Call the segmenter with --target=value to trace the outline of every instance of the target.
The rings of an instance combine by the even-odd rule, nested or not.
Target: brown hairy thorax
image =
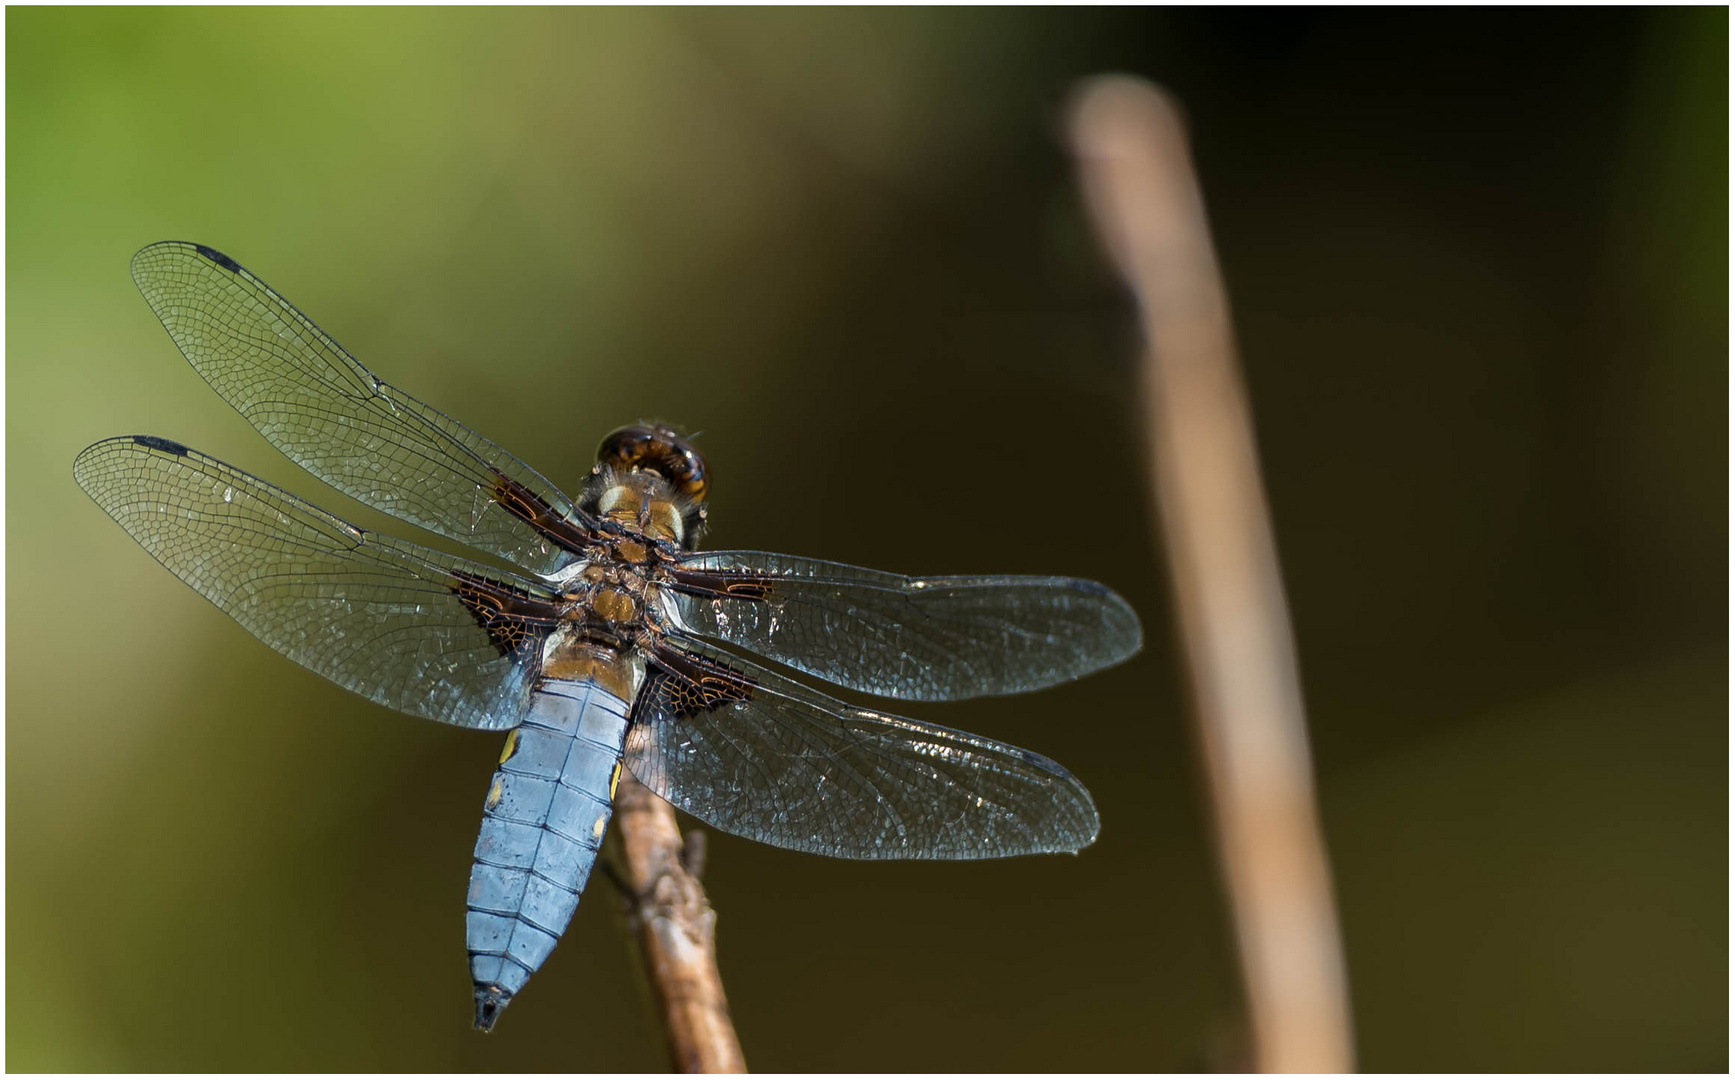
[[[629,701],[643,675],[643,656],[655,649],[656,628],[652,579],[670,556],[669,548],[692,550],[703,527],[709,476],[703,459],[686,439],[665,426],[640,424],[621,428],[603,439],[578,507],[605,525],[604,534],[588,546],[587,565],[564,582],[561,620],[544,642],[541,675],[556,679],[592,678]]]
[[[713,586],[709,575],[683,572],[673,562],[680,551],[693,549],[704,524],[708,473],[703,459],[686,439],[667,427],[641,425],[622,427],[604,439],[578,505],[600,529],[568,522],[527,489],[501,474],[496,497],[516,516],[535,525],[579,557],[559,578],[560,598],[551,607],[505,585],[467,580],[460,597],[503,655],[536,651],[542,677],[561,679],[593,678],[615,686],[634,685],[643,677],[643,660],[659,652],[661,624],[657,594],[658,582],[678,580],[689,586]]]

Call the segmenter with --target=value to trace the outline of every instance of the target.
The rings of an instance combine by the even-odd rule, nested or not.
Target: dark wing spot
[[[1064,779],[1074,779],[1073,774],[1058,763],[1048,757],[1031,751],[1019,749],[1017,753],[1026,763]]]
[[[207,246],[200,244],[194,244],[198,253],[217,265],[231,272],[240,272],[242,268],[238,263],[226,255]]]
[[[186,456],[189,452],[189,448],[182,444],[166,439],[154,436],[142,435],[134,435],[133,440],[137,443],[161,451],[173,454],[177,456]]]
[[[451,571],[455,584],[449,586],[503,657],[514,657],[521,660],[533,656],[558,620],[558,615],[548,602],[521,589],[462,571]]]

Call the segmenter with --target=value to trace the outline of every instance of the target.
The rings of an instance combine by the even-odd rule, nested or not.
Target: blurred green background
[[[1365,1068],[1385,1070],[1722,1070],[1728,1068],[1727,415],[1727,11],[7,10],[7,1060],[11,1070],[635,1070],[665,1065],[608,883],[596,880],[560,948],[490,1038],[472,1033],[461,923],[470,852],[500,739],[409,719],[350,697],[268,651],[155,564],[74,487],[71,458],[94,439],[139,431],[186,441],[374,527],[386,524],[288,464],[190,372],[127,278],[131,252],[165,237],[218,246],[274,284],[379,373],[574,485],[606,429],[645,416],[696,428],[716,475],[711,546],[771,548],[910,572],[1008,571],[1091,575],[1124,592],[1146,619],[1147,650],[1128,666],[1043,695],[910,711],[1051,754],[1096,793],[1104,833],[1083,856],[980,864],[850,865],[713,836],[708,874],[728,990],[750,1065],[759,1070],[1177,1070],[1235,1065],[1246,1033],[1147,503],[1128,303],[1096,254],[1057,134],[1067,91],[1080,75],[1126,69],[1160,80],[1184,100],[1237,320],[1295,618]]]

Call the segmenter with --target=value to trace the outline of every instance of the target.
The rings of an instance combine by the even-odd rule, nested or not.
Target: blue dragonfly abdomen
[[[627,729],[628,703],[595,681],[546,681],[540,685],[524,723],[512,732],[489,789],[469,886],[466,935],[476,999],[476,1026],[486,1031],[547,957],[570,921],[597,857],[610,819]]]

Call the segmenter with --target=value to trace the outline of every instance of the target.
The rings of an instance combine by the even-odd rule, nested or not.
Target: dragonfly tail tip
[[[495,984],[476,987],[476,1010],[474,1024],[474,1028],[485,1033],[491,1032],[500,1015],[511,1000],[511,995]]]

